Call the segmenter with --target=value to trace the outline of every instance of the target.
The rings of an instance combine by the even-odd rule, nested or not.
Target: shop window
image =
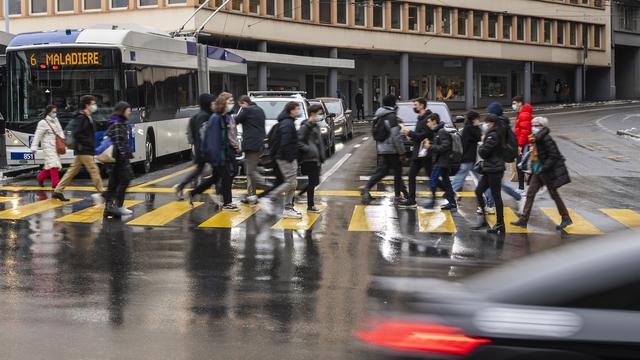
[[[237,11],[243,11],[243,7],[244,1],[242,0],[232,0],[232,10]]]
[[[543,98],[547,96],[548,87],[548,83],[544,74],[534,73],[532,76],[532,95],[540,97],[544,97]]]
[[[401,29],[402,27],[402,8],[403,4],[399,2],[393,1],[391,4],[391,25],[392,29]]]
[[[518,16],[516,20],[516,40],[519,41],[524,41],[525,39],[525,18],[521,16]]]
[[[381,0],[374,0],[373,3],[373,27],[382,28],[384,27],[384,2]]]
[[[266,7],[266,15],[274,16],[276,15],[277,7],[277,0],[267,0]]]
[[[249,3],[249,12],[255,14],[259,14],[260,12],[260,0],[250,0]]]
[[[418,31],[418,7],[415,5],[409,5],[408,10],[408,29],[411,31]]]
[[[489,27],[488,33],[488,37],[493,39],[497,38],[498,19],[498,15],[494,13],[489,13],[488,20],[488,29]]]
[[[186,0],[167,0],[167,5],[179,5],[186,4]]]
[[[565,29],[566,23],[562,21],[558,21],[557,23],[556,38],[557,44],[562,45],[564,45],[565,41]]]
[[[33,14],[46,14],[47,12],[47,0],[30,0],[30,13]]]
[[[497,99],[507,97],[508,76],[492,75],[482,75],[481,78],[481,94],[480,94],[482,98]]]
[[[356,0],[355,5],[355,25],[360,26],[367,26],[367,11],[368,1],[364,0]],[[374,1],[374,26],[378,27],[382,27],[382,25],[377,26],[375,22],[376,16],[377,11],[382,14],[384,6],[384,4],[381,0],[379,1]],[[379,16],[382,20],[382,15]]]
[[[552,23],[550,20],[543,20],[543,37],[544,43],[551,43]]]
[[[70,12],[74,11],[74,0],[57,0],[56,3],[56,11],[59,12]]]
[[[447,8],[442,8],[442,16],[441,21],[442,27],[441,32],[444,34],[451,34],[451,27],[452,29],[451,23],[452,13],[451,9]]]
[[[474,11],[473,16],[473,36],[478,37],[482,37],[483,35],[483,29],[484,15],[482,12]]]
[[[436,10],[434,6],[426,5],[425,10],[425,31],[430,33],[434,33],[435,31],[435,14]]]
[[[532,18],[530,19],[531,23],[530,35],[531,39],[529,39],[533,42],[538,42],[539,40],[538,34],[539,32],[539,23],[538,19],[534,18]]]
[[[460,36],[467,36],[468,21],[469,13],[467,10],[458,10],[457,27],[457,34]]]
[[[346,24],[347,22],[347,16],[349,3],[345,0],[337,0],[337,23],[342,24]]]
[[[441,76],[437,76],[436,81],[436,92],[435,97],[437,101],[465,101],[464,84],[464,78],[460,76],[453,76],[443,75]]]
[[[570,41],[570,45],[572,46],[576,46],[577,44],[577,40],[578,26],[577,24],[572,22],[569,27],[570,27],[569,33]]]
[[[84,0],[83,5],[83,9],[86,10],[99,10],[102,8],[101,1],[102,0]]]
[[[128,8],[129,2],[128,0],[111,0],[110,7],[112,9],[124,9]]]
[[[311,20],[312,18],[312,0],[301,0],[301,19],[304,20]]]
[[[293,18],[293,0],[284,0],[283,18],[284,17],[289,18]]]
[[[511,40],[512,36],[513,17],[511,16],[503,16],[503,39],[506,40]]]
[[[319,4],[319,17],[320,23],[327,24],[331,24],[332,12],[332,2],[330,1],[320,1]]]
[[[142,7],[151,6],[158,6],[158,0],[139,0],[138,5],[138,6]]]
[[[595,48],[601,48],[602,46],[602,28],[603,27],[595,25],[593,29],[594,45]]]

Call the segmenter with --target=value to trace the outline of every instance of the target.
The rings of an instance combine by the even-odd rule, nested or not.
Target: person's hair
[[[547,127],[549,122],[548,118],[546,117],[536,117],[531,121],[532,125],[536,124],[541,125],[544,127]]]
[[[57,109],[57,106],[53,105],[47,105],[45,109],[45,116],[50,114],[54,109]]]
[[[427,100],[424,98],[417,98],[413,100],[414,104],[416,102],[420,104],[426,109],[427,107]]]
[[[498,115],[491,113],[484,118],[484,122],[490,122],[494,123],[494,124],[499,122]]]
[[[214,103],[214,112],[221,114],[225,113],[226,111],[227,100],[233,97],[231,93],[225,92],[223,92],[219,94]]]
[[[243,103],[250,104],[251,103],[251,99],[250,97],[246,95],[243,95],[239,97],[238,101],[239,103]]]
[[[524,100],[522,96],[516,96],[512,98],[512,102],[517,102],[524,103]]]
[[[300,107],[300,104],[297,102],[293,101],[286,103],[285,107],[283,111],[288,115],[292,114],[291,113],[291,111],[295,110],[295,109]]]
[[[474,111],[470,111],[466,114],[466,118],[470,121],[472,121],[479,118],[480,116],[480,114],[478,112]]]
[[[429,120],[433,120],[437,123],[440,123],[440,116],[436,113],[432,113],[429,117],[428,121]]]
[[[316,104],[309,106],[308,112],[309,116],[310,116],[324,110],[322,106],[317,104]]]
[[[85,95],[81,97],[80,98],[80,103],[82,106],[83,111],[88,106],[92,103],[90,102],[96,101],[96,99],[94,96],[90,95]]]
[[[125,114],[126,109],[131,108],[131,105],[129,103],[122,101],[120,102],[118,102],[115,106],[112,114],[124,117],[124,112]]]
[[[397,101],[395,96],[391,94],[388,94],[384,96],[382,100],[382,105],[388,107],[395,107],[396,105],[396,101]]]

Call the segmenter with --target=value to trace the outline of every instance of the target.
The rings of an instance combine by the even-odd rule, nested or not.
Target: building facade
[[[640,1],[619,0],[612,3],[612,19],[613,37],[612,42],[613,70],[615,74],[616,97],[623,99],[636,99],[640,98]]]
[[[482,107],[493,100],[508,103],[513,96],[522,95],[533,103],[609,99],[615,95],[615,77],[612,71],[612,53],[611,6],[605,0],[410,0],[231,0],[202,30],[199,41],[228,48],[249,60],[249,88],[261,90],[299,89],[307,91],[310,96],[342,96],[353,108],[356,91],[363,89],[366,113],[374,111],[383,95],[391,92],[403,100],[424,96],[434,100],[444,100],[454,109]],[[87,27],[97,24],[133,23],[169,31],[177,30],[201,3],[194,0],[9,0],[11,33],[30,31]],[[187,23],[186,30],[196,30],[223,0],[214,0]]]

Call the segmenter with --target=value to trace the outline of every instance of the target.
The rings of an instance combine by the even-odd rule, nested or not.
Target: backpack
[[[515,161],[517,157],[518,153],[518,143],[515,134],[511,128],[507,126],[506,133],[506,139],[505,143],[503,147],[503,160],[507,163],[511,163]]]
[[[64,134],[65,138],[64,140],[66,147],[72,150],[76,150],[76,144],[75,133],[80,124],[76,117],[69,122],[64,131]]]
[[[267,135],[263,149],[259,157],[258,165],[265,168],[273,168],[275,164],[274,160],[279,146],[278,136],[278,132],[279,124],[275,124],[270,130]]]
[[[451,138],[452,150],[451,154],[449,156],[449,160],[451,164],[458,164],[461,162],[463,154],[463,147],[462,142],[461,135],[458,131],[454,129],[450,129],[448,132]]]
[[[375,118],[372,129],[372,135],[374,139],[378,142],[382,142],[386,141],[389,137],[391,133],[389,128],[386,124],[385,118],[381,117],[379,118]]]

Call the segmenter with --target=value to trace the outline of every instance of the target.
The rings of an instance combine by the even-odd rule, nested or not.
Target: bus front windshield
[[[98,105],[98,110],[93,117],[96,122],[105,119],[112,111],[119,98],[121,86],[117,72],[119,53],[113,49],[54,48],[19,51],[12,51],[7,54],[9,62],[10,81],[9,122],[32,122],[42,119],[46,106],[52,104],[58,108],[58,117],[63,121],[70,120],[79,109],[79,99],[85,95],[93,95]]]

